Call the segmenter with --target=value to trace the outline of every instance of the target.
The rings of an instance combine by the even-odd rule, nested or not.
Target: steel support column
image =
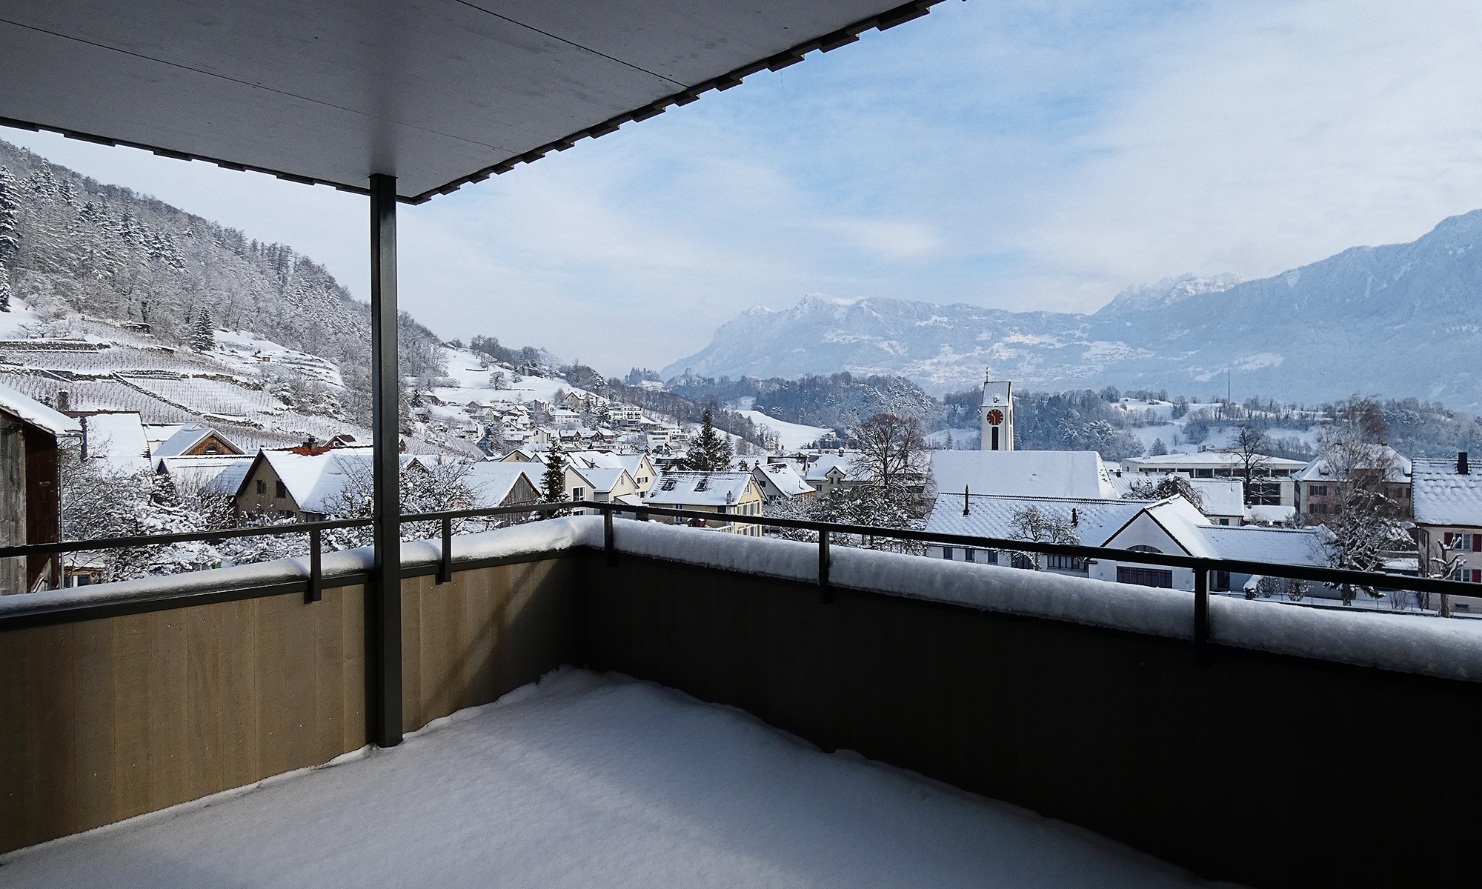
[[[367,661],[367,715],[370,741],[381,747],[395,746],[402,741],[402,694],[401,599],[399,545],[399,454],[398,423],[400,384],[397,319],[396,177],[378,174],[370,176],[371,294],[373,469],[373,517],[374,563],[366,593]]]

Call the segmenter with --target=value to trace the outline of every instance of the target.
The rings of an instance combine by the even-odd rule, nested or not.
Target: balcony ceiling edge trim
[[[518,165],[531,163],[552,152],[566,150],[582,139],[595,138],[615,132],[624,124],[654,117],[671,107],[689,104],[709,91],[723,91],[737,86],[746,77],[764,70],[776,71],[801,61],[806,54],[815,50],[826,52],[857,41],[860,34],[872,29],[883,31],[924,16],[942,0],[911,0],[906,3],[838,30],[804,42],[766,58],[730,71],[662,98],[415,195],[397,197],[399,202],[412,205],[422,204],[439,195],[450,194],[467,184],[479,182],[509,171]],[[103,135],[0,116],[0,125],[16,129],[53,132],[68,138],[111,147],[120,146],[147,151],[160,156],[189,161],[200,161],[235,171],[253,171],[294,183],[328,186],[340,191],[362,195],[369,195],[369,186],[304,176],[277,169],[241,163],[195,153],[185,153],[167,147],[114,138]]]

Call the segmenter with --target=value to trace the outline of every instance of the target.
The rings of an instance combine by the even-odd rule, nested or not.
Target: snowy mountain
[[[1482,409],[1482,376],[1475,361],[1482,341],[1482,210],[1447,219],[1414,243],[1358,248],[1270,278],[1243,282],[1187,276],[1125,291],[1095,314],[1020,312],[889,299],[866,299],[850,302],[809,297],[787,310],[751,309],[720,328],[707,348],[664,369],[666,379],[689,370],[700,376],[793,376],[836,372],[902,374],[937,392],[976,386],[987,367],[994,376],[1045,389],[1120,387],[1162,389],[1193,394],[1224,391],[1227,370],[1236,394],[1310,401],[1360,393],[1439,400],[1461,409]]]

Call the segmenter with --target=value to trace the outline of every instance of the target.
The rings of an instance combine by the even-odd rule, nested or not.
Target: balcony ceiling
[[[137,147],[363,192],[372,173],[395,175],[401,199],[417,202],[655,113],[712,89],[733,87],[747,74],[792,63],[807,51],[844,45],[865,29],[892,26],[923,14],[936,0],[829,0],[311,0],[129,0],[10,0],[0,8],[0,122]]]

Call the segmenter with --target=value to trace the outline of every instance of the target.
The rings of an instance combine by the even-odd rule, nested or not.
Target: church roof
[[[989,381],[984,382],[982,401],[982,406],[1008,406],[1011,398],[1011,381]]]

